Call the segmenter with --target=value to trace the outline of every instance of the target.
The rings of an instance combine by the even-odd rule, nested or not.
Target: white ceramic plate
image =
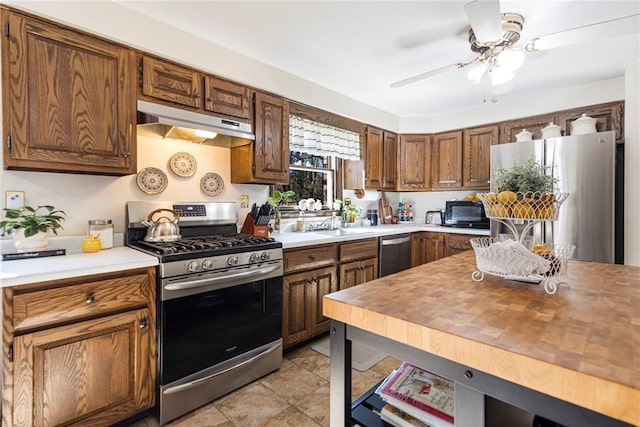
[[[215,196],[219,194],[223,191],[224,187],[224,182],[222,178],[219,174],[213,172],[209,172],[204,175],[201,179],[200,183],[201,191],[205,194],[211,196]]]
[[[188,177],[193,176],[197,168],[197,162],[194,156],[189,153],[185,152],[178,152],[171,157],[169,161],[169,165],[172,172],[181,177]]]
[[[148,167],[141,170],[136,177],[136,183],[141,190],[147,194],[158,194],[165,190],[168,184],[168,176],[161,170],[154,167]]]

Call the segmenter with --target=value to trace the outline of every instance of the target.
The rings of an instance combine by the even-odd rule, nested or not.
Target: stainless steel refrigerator
[[[557,221],[545,221],[532,228],[533,240],[554,244],[572,244],[576,246],[572,259],[612,263],[623,263],[622,201],[623,189],[622,168],[623,144],[616,144],[614,131],[580,135],[495,145],[491,147],[491,173],[492,179],[498,170],[527,162],[532,156],[558,179],[558,191],[570,194],[561,206]],[[505,227],[493,219],[491,225],[491,233],[494,237],[506,232]]]

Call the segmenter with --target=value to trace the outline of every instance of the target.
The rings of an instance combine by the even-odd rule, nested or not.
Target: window
[[[335,199],[334,187],[335,183],[336,159],[331,156],[322,157],[294,151],[290,151],[290,165],[289,169],[290,175],[289,185],[275,185],[275,189],[282,191],[293,190],[296,194],[294,201],[295,205],[300,200],[311,198],[318,200],[322,200],[323,205],[328,205]]]

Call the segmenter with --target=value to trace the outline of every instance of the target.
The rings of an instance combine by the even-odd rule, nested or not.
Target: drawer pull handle
[[[89,304],[93,303],[95,300],[95,296],[93,295],[89,295],[86,300],[86,303]]]
[[[143,319],[140,321],[139,328],[142,329],[143,329],[147,327],[148,326],[148,322],[147,319]]]
[[[309,257],[312,261],[316,261],[317,259],[317,258],[314,254],[310,254]]]

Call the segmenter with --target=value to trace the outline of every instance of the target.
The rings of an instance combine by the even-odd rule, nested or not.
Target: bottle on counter
[[[306,231],[305,230],[305,221],[303,216],[303,212],[301,211],[296,223],[296,230],[300,232]]]
[[[100,241],[101,245],[101,249],[109,249],[113,247],[113,229],[112,220],[108,219],[96,219],[88,221],[88,234],[91,236],[96,236]]]

